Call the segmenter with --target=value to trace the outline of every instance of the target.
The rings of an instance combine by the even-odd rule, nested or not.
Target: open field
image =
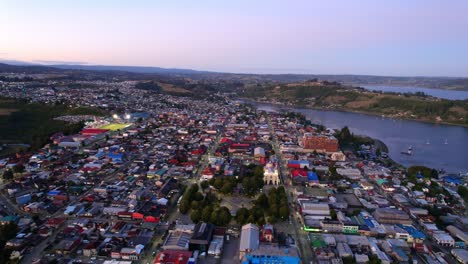
[[[55,117],[66,115],[83,115],[87,114],[96,115],[102,115],[107,113],[99,109],[89,108],[71,108],[64,105],[47,105],[35,103],[27,103],[26,101],[0,97],[0,110],[4,113],[0,115],[0,144],[16,144],[20,143],[29,144],[34,149],[41,147],[48,142],[51,134],[58,132],[64,132],[65,134],[76,133],[82,128],[82,124],[74,124],[62,121],[54,120]]]
[[[131,125],[132,124],[124,124],[112,123],[114,124],[110,124],[100,127],[100,129],[107,129],[113,131],[115,131],[123,129]]]
[[[171,84],[163,83],[159,83],[159,84],[162,88],[163,91],[168,93],[183,94],[191,94],[192,92],[188,90],[181,87],[178,87]]]

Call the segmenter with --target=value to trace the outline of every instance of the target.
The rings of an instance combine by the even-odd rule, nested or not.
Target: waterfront
[[[322,124],[331,128],[340,128],[347,125],[350,128],[352,133],[369,136],[380,140],[388,146],[390,157],[396,161],[406,166],[417,165],[423,165],[438,169],[443,169],[449,172],[457,173],[460,172],[468,173],[468,128],[464,127],[456,126],[433,124],[414,121],[383,118],[376,116],[364,114],[345,112],[317,110],[298,108],[294,108],[264,103],[254,103],[260,110],[271,111],[294,111],[302,113],[314,123]],[[413,147],[413,156],[401,154],[402,151],[406,151],[410,145]]]
[[[438,89],[418,87],[402,86],[375,85],[358,85],[358,86],[371,91],[393,92],[396,93],[411,93],[422,92],[426,94],[434,97],[446,99],[451,100],[463,100],[468,99],[468,91],[449,90],[443,89]]]

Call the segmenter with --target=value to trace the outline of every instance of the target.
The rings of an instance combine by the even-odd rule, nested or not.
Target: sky
[[[0,59],[52,64],[59,63],[105,65],[150,66],[231,72],[266,73],[357,74],[404,76],[451,76],[468,77],[468,0],[288,0],[284,1],[248,0],[223,1],[217,0],[82,0],[74,1],[52,0],[0,0]]]

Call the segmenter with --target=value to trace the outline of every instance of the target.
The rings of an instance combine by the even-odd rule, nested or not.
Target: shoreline
[[[278,112],[285,111],[289,111],[298,113],[297,109],[293,107],[281,104],[274,103],[260,102],[243,98],[237,98],[244,104],[250,104],[254,107],[258,109],[258,104],[269,104],[273,106],[278,106]],[[391,164],[395,166],[406,170],[407,169],[412,166],[419,166],[417,165],[433,168],[437,170],[442,170],[448,172],[447,168],[437,168],[437,166],[432,165],[424,165],[421,163],[419,164],[405,165],[395,160],[389,155],[388,158],[385,159],[389,165]],[[374,143],[374,146],[380,146],[382,151],[387,152],[385,153],[390,153],[390,149],[382,140],[366,135],[357,134],[357,135],[371,139]],[[328,110],[308,108],[303,109],[310,109],[324,111],[335,111],[333,110]],[[465,126],[456,126],[448,124],[444,124],[445,126],[456,127],[467,127]],[[363,113],[359,113],[362,114],[372,116],[376,116],[371,114]],[[414,121],[419,122],[414,120],[406,120],[409,121]],[[347,112],[345,111],[336,111],[339,112]],[[428,123],[426,122],[420,122],[423,123]],[[455,173],[457,172],[452,172]]]
[[[382,115],[377,113],[363,111],[343,109],[339,108],[333,109],[319,108],[321,107],[300,106],[294,107],[294,106],[271,102],[264,102],[246,98],[238,98],[235,100],[243,100],[248,102],[269,104],[279,106],[291,108],[299,108],[315,110],[326,111],[332,111],[348,113],[363,114],[367,115],[372,116],[382,117]],[[468,124],[463,124],[444,122],[437,122],[419,119],[403,118],[399,117],[395,118],[383,116],[383,118],[399,120],[419,122],[422,123],[438,125],[453,126],[468,128]]]

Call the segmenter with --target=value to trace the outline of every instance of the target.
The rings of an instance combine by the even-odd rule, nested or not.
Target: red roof
[[[223,138],[222,138],[220,142],[223,143],[228,143],[226,142],[231,143],[232,141],[232,140],[225,137]]]
[[[46,225],[51,226],[57,226],[64,222],[65,222],[65,218],[50,218],[46,223]]]
[[[83,129],[80,133],[83,135],[96,135],[108,132],[110,130],[104,129],[93,128],[89,128],[87,129]]]
[[[232,147],[250,147],[250,144],[244,143],[235,143],[230,146]]]
[[[168,263],[175,264],[184,264],[188,263],[189,258],[193,255],[191,251],[181,250],[164,250],[157,254],[154,264],[170,264]]]
[[[307,171],[305,170],[294,170],[292,171],[291,172],[291,176],[294,177],[307,177]]]

